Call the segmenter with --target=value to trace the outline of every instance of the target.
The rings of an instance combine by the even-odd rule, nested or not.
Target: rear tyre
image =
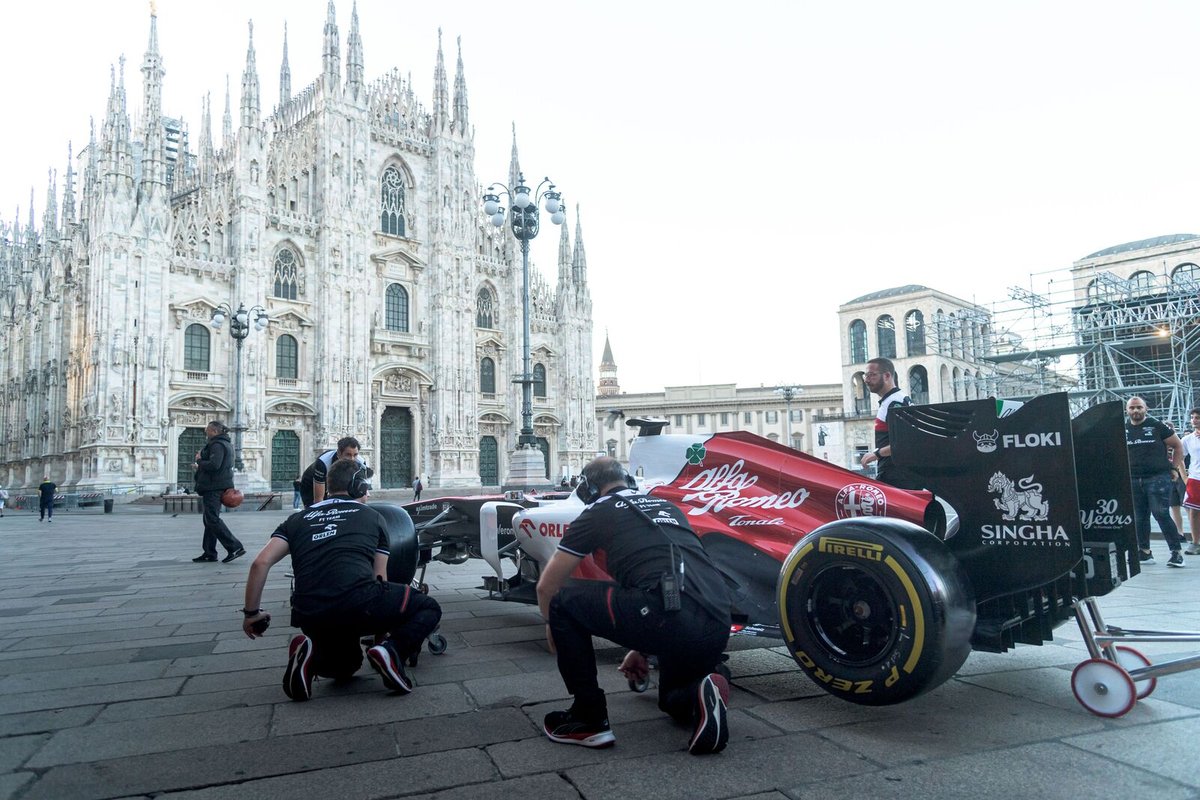
[[[834,521],[817,529],[800,540],[784,562],[776,592],[785,640],[795,660],[818,685],[839,698],[866,705],[884,705],[905,701],[941,684],[955,673],[967,657],[975,621],[975,599],[966,571],[937,537],[914,524],[884,517]]]

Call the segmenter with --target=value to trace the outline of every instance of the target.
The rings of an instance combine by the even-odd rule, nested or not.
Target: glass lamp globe
[[[493,216],[498,212],[500,207],[498,201],[490,198],[485,200],[483,207],[484,213],[489,216]]]
[[[491,216],[491,221],[494,226],[498,227],[502,227],[504,223],[504,216],[502,212],[498,212]]]
[[[530,198],[527,190],[521,191],[519,190],[513,199],[514,204],[520,209],[524,209],[530,204]]]
[[[551,216],[551,220],[553,224],[557,225],[561,225],[565,220],[565,214],[560,210],[554,212]]]
[[[558,197],[547,195],[545,202],[545,208],[548,213],[555,214],[560,210],[561,204]]]

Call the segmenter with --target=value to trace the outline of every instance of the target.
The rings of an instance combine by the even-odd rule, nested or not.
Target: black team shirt
[[[1131,477],[1149,477],[1169,474],[1172,466],[1167,456],[1167,448],[1164,441],[1172,435],[1172,431],[1158,419],[1147,416],[1140,425],[1133,425],[1127,418],[1125,425],[1126,438]]]

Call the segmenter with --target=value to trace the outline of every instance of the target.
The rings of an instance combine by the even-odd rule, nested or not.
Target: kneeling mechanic
[[[290,516],[274,533],[252,564],[246,586],[243,630],[252,639],[261,634],[271,617],[259,607],[269,569],[290,553],[295,580],[292,598],[292,624],[303,632],[292,638],[282,687],[291,700],[310,700],[314,675],[342,680],[351,676],[362,666],[363,654],[359,639],[364,635],[387,633],[387,638],[367,650],[367,659],[391,692],[408,693],[414,686],[403,665],[437,626],[442,612],[435,600],[407,585],[387,582],[389,538],[383,516],[362,502],[370,489],[368,469],[351,460],[340,460],[330,466],[327,481],[330,497]]]
[[[580,493],[589,504],[570,526],[539,579],[537,589],[540,610],[547,621],[547,640],[556,654],[559,671],[574,701],[570,709],[547,714],[543,731],[552,741],[594,747],[609,746],[616,740],[609,725],[605,695],[598,683],[592,635],[601,637],[633,649],[621,669],[628,675],[646,673],[644,654],[657,655],[659,667],[659,707],[677,721],[693,727],[687,750],[693,754],[716,753],[727,745],[728,676],[718,671],[730,629],[731,602],[723,575],[716,569],[682,511],[668,501],[639,493],[621,464],[611,457],[599,457],[583,468]],[[582,559],[593,554],[617,582],[567,581]]]

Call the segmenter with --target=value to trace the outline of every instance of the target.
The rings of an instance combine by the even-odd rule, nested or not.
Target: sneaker
[[[688,746],[688,751],[693,754],[717,753],[724,749],[728,741],[727,708],[729,688],[724,675],[714,672],[705,677],[699,684],[697,701],[698,706],[696,727]]]
[[[1182,552],[1179,550],[1173,550],[1169,559],[1167,565],[1171,567],[1183,568],[1185,565]]]
[[[226,557],[222,558],[222,563],[229,563],[246,554],[245,548],[238,548],[237,550],[229,552]]]
[[[285,693],[289,698],[295,701],[305,701],[311,699],[313,677],[312,666],[312,644],[310,639],[301,633],[293,637],[289,646],[289,658],[282,685]]]
[[[1188,555],[1200,555],[1200,543],[1193,543],[1188,546],[1184,552]]]
[[[413,683],[405,671],[402,659],[398,657],[390,643],[386,642],[369,648],[366,654],[371,665],[380,676],[386,688],[391,691],[406,694],[412,691]]]
[[[608,747],[615,743],[615,737],[612,732],[606,715],[598,722],[586,722],[574,716],[571,710],[551,712],[545,716],[543,728],[548,738],[555,742],[579,745],[592,748]]]
[[[1154,564],[1155,560],[1152,551],[1148,550],[1139,551],[1139,562],[1142,564]]]
[[[218,558],[214,555],[203,554],[200,556],[192,559],[193,562],[198,563],[216,562]]]

